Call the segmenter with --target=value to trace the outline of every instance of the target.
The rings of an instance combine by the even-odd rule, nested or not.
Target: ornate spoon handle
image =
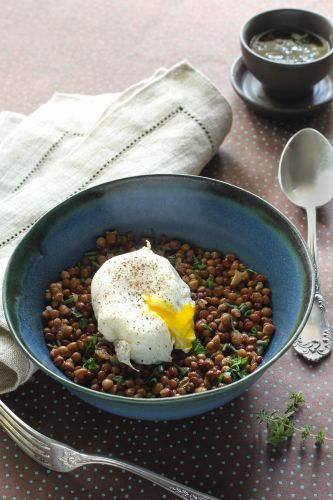
[[[316,209],[307,209],[308,223],[308,244],[314,260],[315,282],[315,298],[311,312],[307,322],[303,330],[295,342],[294,347],[297,352],[309,361],[316,362],[320,360],[331,352],[332,346],[332,335],[324,300],[321,294],[317,264],[316,233]]]

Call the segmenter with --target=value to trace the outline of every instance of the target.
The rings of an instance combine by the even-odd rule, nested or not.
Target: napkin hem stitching
[[[71,135],[81,137],[85,134],[82,133],[69,131],[65,131],[57,141],[53,143],[50,147],[38,161],[35,165],[30,171],[11,192],[14,193],[18,191],[31,177],[34,174],[39,170],[43,164],[54,150],[58,147],[64,139],[66,136]]]
[[[128,144],[114,156],[107,161],[100,167],[96,170],[92,176],[73,193],[74,194],[78,193],[96,179],[96,177],[102,173],[105,168],[118,159],[129,150],[150,134],[167,123],[171,119],[175,117],[178,113],[183,113],[191,119],[201,128],[205,135],[211,147],[212,152],[214,155],[216,148],[214,142],[211,135],[205,126],[191,113],[182,106],[180,106],[172,111],[167,115],[156,123],[151,127],[143,132]]]

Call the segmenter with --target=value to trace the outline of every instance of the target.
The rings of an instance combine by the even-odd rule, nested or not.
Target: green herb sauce
[[[330,51],[330,45],[328,41],[318,35],[311,32],[300,32],[281,29],[277,29],[262,33],[253,37],[250,43],[251,49],[259,55],[272,61],[277,62],[291,64],[300,64],[313,61],[322,57]]]

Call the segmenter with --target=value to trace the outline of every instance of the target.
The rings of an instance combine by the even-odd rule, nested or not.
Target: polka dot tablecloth
[[[0,108],[28,113],[47,100],[54,91],[94,94],[120,90],[149,75],[159,66],[169,66],[185,57],[211,78],[227,97],[233,108],[234,116],[233,128],[219,153],[205,169],[203,174],[239,185],[263,197],[284,212],[306,237],[306,214],[288,202],[279,189],[277,178],[278,160],[288,138],[299,129],[308,126],[317,128],[333,142],[332,109],[330,104],[321,115],[289,122],[261,118],[246,106],[233,91],[229,82],[230,65],[239,54],[238,32],[247,18],[263,10],[284,6],[284,2],[257,0],[126,0],[119,2],[100,0],[92,2],[76,0],[2,2],[0,24],[1,81]],[[333,476],[332,441],[326,441],[320,449],[309,440],[305,446],[297,436],[277,449],[267,446],[267,430],[256,422],[255,413],[261,409],[283,409],[291,391],[303,391],[306,403],[295,419],[299,426],[308,425],[313,433],[321,429],[333,438],[333,371],[331,357],[314,367],[300,359],[291,348],[247,393],[224,407],[195,418],[169,422],[149,422],[129,420],[99,411],[80,401],[57,383],[39,372],[23,387],[4,397],[5,403],[37,430],[82,450],[123,458],[219,498],[256,500],[285,499],[327,499],[333,497]],[[42,468],[29,458],[0,429],[0,498],[5,499],[133,499],[137,500],[172,499],[172,495],[133,475],[104,466],[87,466],[68,474],[61,474]],[[333,322],[333,254],[332,250],[333,206],[331,202],[318,212],[319,263],[323,294],[327,299],[331,322]],[[317,10],[326,15],[332,15],[332,1],[289,1],[288,6]]]

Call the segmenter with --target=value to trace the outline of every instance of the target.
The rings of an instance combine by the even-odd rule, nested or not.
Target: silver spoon
[[[278,178],[282,191],[293,204],[303,207],[306,211],[308,222],[308,245],[314,261],[316,284],[315,300],[308,320],[302,332],[294,344],[295,350],[309,361],[318,361],[330,353],[332,346],[331,330],[324,301],[320,291],[317,262],[316,229],[316,208],[328,203],[333,198],[333,150],[327,139],[315,129],[305,128],[293,135],[286,145],[280,158]]]

